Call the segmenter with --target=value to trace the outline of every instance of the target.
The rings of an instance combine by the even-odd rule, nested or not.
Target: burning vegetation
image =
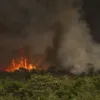
[[[48,68],[48,64],[46,64],[45,59],[46,58],[42,56],[41,58],[41,56],[37,57],[34,58],[36,59],[33,58],[34,61],[33,62],[32,64],[30,60],[26,55],[25,57],[25,53],[23,49],[21,49],[20,54],[21,52],[20,57],[16,58],[16,57],[12,59],[11,63],[9,65],[5,71],[9,72],[13,72],[17,70],[24,69],[29,70],[27,71],[36,70],[47,70]]]
[[[32,64],[29,63],[27,58],[25,57],[21,57],[18,61],[13,58],[13,59],[10,65],[6,70],[6,71],[11,72],[16,71],[14,70],[19,70],[20,68],[24,68],[30,71],[30,70],[35,69],[36,69],[36,66]]]

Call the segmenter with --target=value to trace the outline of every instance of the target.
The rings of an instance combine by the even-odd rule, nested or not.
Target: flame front
[[[19,70],[20,68],[24,68],[30,71],[30,70],[35,69],[36,69],[36,66],[27,62],[29,61],[25,58],[27,57],[21,57],[18,61],[17,63],[16,61],[13,57],[13,59],[10,66],[5,70],[9,72],[14,72],[15,70]]]

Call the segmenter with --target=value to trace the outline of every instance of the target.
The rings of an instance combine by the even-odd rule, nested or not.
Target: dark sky
[[[84,0],[84,3],[83,10],[85,13],[85,17],[87,21],[88,22],[91,29],[91,34],[93,35],[93,39],[99,43],[100,43],[100,1],[98,0]]]
[[[12,51],[13,47],[15,47],[17,48],[25,43],[28,44],[32,44],[32,46],[35,47],[31,50],[36,53],[36,52],[43,53],[44,49],[47,45],[51,43],[52,34],[48,32],[48,31],[52,25],[53,21],[54,18],[55,20],[55,13],[57,13],[57,6],[58,1],[59,1],[61,5],[66,4],[66,0],[62,0],[63,2],[63,3],[59,0],[0,0],[0,41],[1,39],[0,46],[0,53],[1,51],[0,57],[0,64],[2,65],[1,63],[5,63],[9,58],[9,54],[11,59],[12,55]],[[84,0],[83,10],[85,18],[88,23],[90,28],[91,28],[91,34],[93,35],[93,39],[100,43],[100,27],[99,29],[100,23],[100,1],[98,0]],[[60,9],[64,9],[65,5],[60,7],[62,8]],[[28,38],[26,42],[26,40],[27,36]]]

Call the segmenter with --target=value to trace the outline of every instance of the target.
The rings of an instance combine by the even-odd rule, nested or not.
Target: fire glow
[[[19,70],[21,68],[27,69],[29,71],[33,69],[36,69],[36,66],[32,64],[28,63],[28,61],[26,57],[20,57],[20,60],[19,58],[18,63],[13,57],[13,59],[10,65],[6,70],[8,72],[14,72],[15,70]]]
[[[49,63],[45,61],[46,57],[43,55],[35,55],[32,59],[30,56],[26,56],[26,53],[23,48],[20,48],[18,51],[19,56],[16,58],[16,57],[12,59],[11,64],[10,62],[10,66],[9,64],[7,68],[5,71],[9,72],[13,72],[17,70],[24,69],[29,70],[27,71],[36,70],[47,70],[50,65]],[[31,63],[32,62],[34,63]]]

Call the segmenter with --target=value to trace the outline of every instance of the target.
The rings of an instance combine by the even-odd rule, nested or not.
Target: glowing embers
[[[29,71],[33,69],[36,69],[36,66],[32,64],[29,63],[26,57],[20,57],[20,59],[16,60],[15,61],[14,57],[10,65],[6,70],[6,71],[10,72],[14,72],[15,70],[19,70],[21,68],[27,69]]]

